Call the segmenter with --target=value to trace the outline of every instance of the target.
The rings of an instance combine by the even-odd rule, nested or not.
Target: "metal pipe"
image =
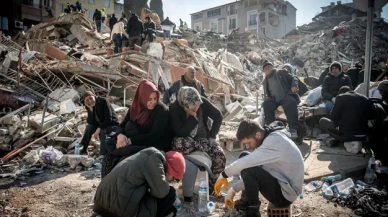
[[[42,125],[41,134],[43,132],[44,124],[44,120],[48,105],[48,97],[47,95],[45,105],[43,111],[42,118],[41,127]]]
[[[373,29],[373,18],[374,12],[375,0],[368,0],[367,24],[366,38],[365,59],[364,80],[365,85],[364,86],[364,94],[369,98],[370,78],[371,71],[372,55],[372,49]]]

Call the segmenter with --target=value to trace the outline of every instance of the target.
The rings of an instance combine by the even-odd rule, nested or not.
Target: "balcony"
[[[257,21],[255,20],[251,20],[248,22],[249,26],[253,26],[257,25]]]
[[[237,27],[236,25],[229,25],[229,29],[228,27],[229,30],[234,29],[238,28]]]
[[[228,15],[233,15],[237,14],[237,9],[233,9],[235,10],[230,10],[228,11]]]
[[[41,9],[39,5],[29,4],[23,4],[23,3],[19,6],[21,6],[21,9],[22,19],[28,19],[33,20],[39,22],[44,22],[48,21],[52,19],[52,14],[55,14],[55,11],[49,6],[42,6],[42,8]],[[51,15],[48,13],[46,9],[51,10]]]
[[[40,9],[39,5],[29,4],[31,5],[21,4],[21,13],[24,14],[31,16],[35,16],[39,18],[37,19],[40,20],[41,14],[41,7]]]

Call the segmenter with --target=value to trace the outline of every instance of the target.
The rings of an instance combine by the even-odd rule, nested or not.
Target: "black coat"
[[[183,108],[179,104],[177,99],[175,102],[170,105],[169,112],[169,119],[171,128],[173,132],[174,137],[189,137],[192,130],[196,127],[199,122],[196,118],[190,115],[187,115]],[[203,122],[205,126],[208,133],[208,138],[215,138],[219,131],[222,121],[222,115],[220,111],[213,104],[209,102],[206,98],[202,97],[203,102],[200,107],[202,114]],[[211,129],[208,129],[207,122],[210,117],[213,121]]]
[[[319,78],[319,85],[322,85],[325,78],[328,74],[329,72],[329,67],[327,67],[321,74]]]
[[[283,70],[273,69],[271,77],[272,76],[276,76],[274,77],[278,80],[281,87],[285,93],[290,95],[296,98],[298,104],[300,103],[300,99],[298,95],[298,94],[293,93],[291,90],[292,87],[298,87],[298,79],[297,77],[290,74],[285,70]],[[268,84],[268,80],[267,76],[264,80],[263,84],[264,92],[264,97],[267,98],[271,98],[272,96],[271,92],[269,91]]]
[[[102,20],[102,16],[101,11],[97,10],[97,12],[96,10],[93,16],[93,20],[95,21]]]
[[[352,83],[349,77],[342,72],[341,73],[338,77],[336,77],[330,74],[327,75],[324,80],[322,86],[321,95],[322,93],[322,98],[325,100],[331,100],[332,98],[337,96],[340,88],[343,86],[349,86],[352,90],[353,88]]]
[[[119,126],[119,131],[118,129],[117,134],[122,133],[131,139],[132,145],[137,146],[154,147],[162,151],[168,151],[171,149],[171,145],[172,139],[168,123],[169,115],[168,109],[163,103],[159,102],[155,107],[150,114],[148,123],[142,128],[138,126],[140,133],[135,136],[129,136],[126,131],[129,131],[128,127],[130,122],[130,108],[128,111],[126,116]]]
[[[355,89],[358,86],[359,74],[361,70],[362,69],[356,68],[352,68],[348,70],[345,74],[351,79],[352,85]]]
[[[341,94],[336,97],[335,103],[330,115],[330,119],[335,122],[339,126],[339,130],[344,133],[351,136],[356,135],[366,135],[367,131],[367,127],[369,114],[369,110],[372,105],[366,96],[351,91],[344,94]]]
[[[131,37],[141,37],[141,35],[143,32],[143,24],[139,18],[137,17],[139,16],[132,16],[129,20],[127,26],[127,32],[130,38]]]
[[[168,19],[166,19],[162,21],[161,24],[162,25],[167,25],[174,26],[175,24],[171,21]]]
[[[86,108],[88,115],[87,119],[87,123],[91,125],[97,126],[101,129],[105,129],[110,126],[118,125],[118,122],[116,114],[110,103],[106,98],[96,97],[96,103],[92,112],[87,106]],[[98,121],[96,118],[97,115]]]
[[[377,69],[372,69],[370,77],[370,81],[373,82],[375,82],[381,73],[381,71]],[[359,72],[358,85],[364,82],[364,70],[362,70]],[[379,79],[382,80],[382,78]]]
[[[144,23],[144,34],[146,35],[152,33],[154,33],[156,30],[156,26],[154,22],[152,21],[148,22],[150,23]]]
[[[180,80],[177,80],[170,88],[166,90],[163,96],[163,103],[167,105],[171,104],[170,103],[170,97],[174,94],[178,95],[177,94],[182,86],[187,86],[195,88],[203,97],[207,98],[204,87],[203,86],[198,80],[195,80],[194,83],[189,83],[185,80],[184,75],[182,75]]]
[[[109,25],[111,29],[112,29],[114,25],[118,22],[116,17],[111,17],[109,21]]]

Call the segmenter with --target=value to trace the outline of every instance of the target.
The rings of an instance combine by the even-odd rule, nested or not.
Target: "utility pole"
[[[365,59],[365,66],[364,81],[365,85],[364,86],[364,94],[369,98],[370,78],[371,71],[372,55],[372,49],[373,29],[373,21],[375,5],[375,0],[368,0],[367,24],[366,38]]]

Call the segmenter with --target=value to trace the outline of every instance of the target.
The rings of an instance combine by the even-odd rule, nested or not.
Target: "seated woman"
[[[106,143],[108,154],[106,154],[102,162],[102,169],[101,174],[102,178],[110,172],[119,162],[127,157],[132,155],[145,148],[150,147],[154,147],[162,151],[169,151],[171,148],[171,134],[169,133],[168,120],[168,109],[160,100],[160,94],[155,85],[151,81],[144,80],[139,85],[130,108],[128,111],[126,116],[120,125],[118,130],[114,136]]]
[[[172,151],[164,153],[154,148],[147,148],[125,159],[116,166],[100,183],[97,189],[94,199],[94,206],[93,211],[99,215],[105,217],[143,217],[150,216],[163,217],[169,215],[173,212],[176,214],[176,210],[173,205],[176,199],[176,190],[168,183],[177,179],[182,180],[185,170],[185,161],[181,153]]]
[[[178,93],[177,99],[169,108],[169,120],[174,136],[172,149],[185,155],[187,155],[195,151],[200,151],[205,152],[210,156],[212,163],[211,169],[213,174],[210,176],[209,191],[211,194],[213,191],[213,187],[220,173],[224,170],[226,162],[226,158],[222,148],[216,143],[215,138],[219,131],[222,121],[222,114],[216,107],[205,98],[200,96],[200,95],[196,89],[191,87],[181,87]],[[213,121],[211,129],[207,127],[208,119],[210,117]]]

